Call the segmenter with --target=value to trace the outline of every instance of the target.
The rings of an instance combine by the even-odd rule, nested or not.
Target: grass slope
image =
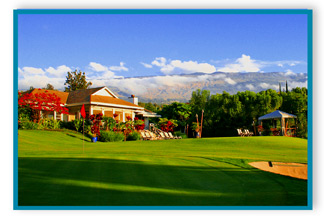
[[[92,143],[86,138],[85,143],[85,152],[83,153],[82,135],[69,131],[60,132],[50,131],[34,131],[20,130],[18,138],[18,205],[25,206],[118,206],[127,205],[156,206],[160,205],[167,206],[248,206],[307,205],[307,181],[261,171],[251,167],[247,164],[252,161],[274,161],[307,163],[307,140],[297,138],[279,137],[247,137],[190,139],[180,140],[142,141],[107,143]]]

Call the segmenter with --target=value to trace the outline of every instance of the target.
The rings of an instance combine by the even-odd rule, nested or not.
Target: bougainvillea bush
[[[144,121],[139,119],[140,118],[136,117],[134,119],[134,124],[135,130],[139,131],[140,130],[144,130],[145,126]]]
[[[173,132],[175,127],[177,127],[178,126],[177,121],[172,119],[168,120],[167,118],[160,118],[158,124],[159,128],[163,131],[168,132]]]
[[[103,114],[101,113],[97,114],[94,114],[90,116],[90,119],[92,123],[91,130],[92,135],[95,137],[97,136],[98,138],[100,135],[100,131],[101,121],[103,117]]]

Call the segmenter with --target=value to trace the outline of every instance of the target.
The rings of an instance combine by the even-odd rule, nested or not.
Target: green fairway
[[[89,138],[85,138],[83,150],[82,134],[78,134],[71,131],[51,131],[19,130],[18,143],[18,206],[132,206],[136,205],[145,206],[183,206],[187,205],[198,206],[307,206],[307,181],[279,175],[259,170],[247,165],[253,161],[271,161],[307,163],[307,140],[298,138],[280,137],[238,137],[148,141],[133,141],[110,143],[91,143]]]

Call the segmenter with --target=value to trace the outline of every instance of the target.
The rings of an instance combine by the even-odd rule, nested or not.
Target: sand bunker
[[[248,164],[250,165],[261,170],[270,172],[283,175],[301,179],[307,180],[307,164],[292,163],[274,162],[252,162]]]

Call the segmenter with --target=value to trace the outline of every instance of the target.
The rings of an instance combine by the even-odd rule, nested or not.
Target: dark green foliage
[[[308,92],[306,88],[296,88],[291,91],[287,93],[283,93],[282,95],[283,101],[282,106],[279,108],[283,111],[297,115],[297,125],[298,129],[297,132],[297,136],[305,138],[307,138],[307,120],[308,100],[307,95],[308,97]]]
[[[34,130],[41,129],[59,129],[63,128],[61,126],[62,121],[51,119],[41,119],[38,123],[31,121],[30,122],[28,118],[24,118],[19,121],[18,126],[19,129],[30,129]]]
[[[83,125],[83,120],[81,119],[76,119],[72,121],[74,126],[74,129],[77,131],[81,130],[80,129]]]
[[[128,135],[126,139],[128,141],[134,141],[142,139],[141,138],[141,134],[135,131],[133,132],[132,132],[129,134]]]
[[[270,89],[256,93],[251,91],[239,92],[237,94],[231,95],[225,91],[221,94],[211,95],[209,91],[205,90],[198,90],[192,93],[192,97],[189,104],[179,103],[175,103],[164,106],[162,111],[160,112],[163,117],[177,119],[181,129],[187,124],[189,124],[189,135],[190,137],[194,136],[192,124],[196,124],[196,114],[198,114],[199,124],[201,121],[202,110],[204,110],[203,129],[203,137],[226,136],[237,136],[237,128],[249,129],[249,130],[254,132],[253,121],[257,127],[259,117],[279,109],[279,110],[296,115],[298,116],[297,124],[298,128],[297,135],[300,137],[307,137],[307,88],[296,88],[287,93],[284,91],[279,93],[274,90]],[[183,117],[180,114],[185,110],[187,115]],[[264,126],[267,127],[267,123],[266,121]]]
[[[59,129],[61,128],[60,123],[61,125],[61,121],[52,119],[48,119],[44,118],[46,119],[41,119],[39,122],[39,129]]]
[[[173,136],[182,137],[182,139],[188,138],[186,134],[181,132],[182,131],[175,131],[174,134],[175,135]]]
[[[34,130],[38,129],[39,125],[38,124],[31,121],[28,120],[30,119],[23,118],[25,119],[21,119],[18,124],[18,129],[21,129]]]
[[[115,118],[104,116],[102,120],[103,120],[104,124],[105,131],[106,130],[108,131],[109,129],[111,132],[116,125],[116,120],[113,119]]]
[[[114,142],[123,141],[124,139],[124,134],[116,132],[110,131],[102,131],[101,130],[100,135],[99,141],[104,142]]]
[[[185,126],[190,122],[188,121],[191,115],[191,108],[190,104],[175,102],[171,103],[173,104],[163,106],[163,111],[159,112],[163,117],[163,118],[172,119],[176,119],[179,127],[177,128],[183,131]]]
[[[63,121],[61,123],[61,128],[72,130],[75,130],[74,122],[72,121],[67,122]]]

